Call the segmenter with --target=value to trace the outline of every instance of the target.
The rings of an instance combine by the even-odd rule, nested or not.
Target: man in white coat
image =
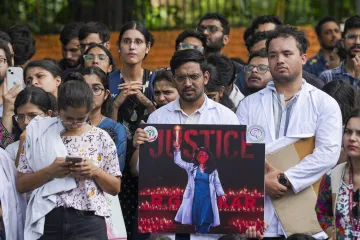
[[[268,227],[265,232],[265,238],[278,239],[285,239],[285,234],[269,197],[281,198],[289,187],[297,194],[314,183],[319,179],[331,168],[337,163],[341,148],[342,130],[342,119],[340,110],[336,101],[328,95],[307,83],[302,77],[302,67],[306,62],[306,51],[309,44],[304,32],[300,31],[294,26],[279,26],[270,36],[266,43],[268,55],[270,71],[273,78],[264,89],[245,98],[241,103],[236,113],[241,124],[247,125],[247,142],[266,143],[266,153],[270,153],[302,138],[315,137],[315,151],[306,157],[297,165],[282,173],[278,170],[267,164],[267,173],[265,177],[265,206],[264,217]],[[286,186],[281,185],[278,180],[281,173],[287,180]],[[327,235],[323,232],[313,236],[319,239],[325,239]]]
[[[171,69],[174,75],[174,83],[179,93],[179,97],[174,101],[162,107],[151,114],[148,119],[147,123],[158,124],[199,124],[238,125],[239,122],[235,114],[231,110],[220,104],[215,102],[207,97],[203,90],[209,79],[209,72],[206,71],[206,64],[204,56],[198,51],[193,49],[188,49],[175,52],[170,62]],[[138,148],[142,144],[148,140],[146,133],[143,129],[138,128],[133,139],[134,147]],[[190,236],[177,236],[176,239],[206,240],[218,239],[221,235],[195,234]],[[168,235],[171,239],[175,240],[175,235]]]

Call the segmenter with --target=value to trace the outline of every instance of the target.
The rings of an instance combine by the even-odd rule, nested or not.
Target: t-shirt
[[[90,130],[79,136],[62,136],[63,143],[67,149],[69,155],[78,156],[87,158],[111,176],[121,176],[115,143],[108,134],[102,129],[93,126]],[[93,179],[80,176],[74,176],[78,188],[76,188],[71,190],[57,195],[57,207],[61,207],[72,208],[83,211],[94,211],[97,216],[110,216],[108,204],[103,192]],[[19,162],[18,171],[22,173],[33,173],[26,156],[25,148],[26,140],[22,147]]]

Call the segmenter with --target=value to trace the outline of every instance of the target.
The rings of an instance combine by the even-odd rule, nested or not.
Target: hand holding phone
[[[23,69],[20,67],[9,67],[6,72],[6,79],[7,91],[8,91],[12,88],[17,85],[19,85],[20,90],[19,91],[23,90],[25,87],[25,85],[23,77]]]
[[[65,161],[68,162],[72,162],[73,165],[75,165],[75,163],[79,163],[82,162],[83,158],[78,156],[66,156]]]

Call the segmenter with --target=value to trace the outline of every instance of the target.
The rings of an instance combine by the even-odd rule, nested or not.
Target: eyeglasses
[[[206,32],[204,31],[206,30],[211,33],[216,33],[214,32],[220,31],[222,32],[223,30],[218,27],[214,25],[210,25],[206,26],[202,25],[200,25],[197,27],[197,31],[202,33]]]
[[[165,67],[161,68],[158,68],[153,71],[157,72],[166,71],[171,71],[171,67],[163,68]]]
[[[89,119],[83,122],[79,122],[73,121],[75,122],[69,121],[65,121],[61,120],[61,123],[64,125],[70,125],[83,126],[89,124]]]
[[[96,55],[92,54],[85,54],[87,55],[83,55],[83,57],[86,62],[90,62],[95,61],[93,60],[97,57],[100,62],[105,62],[109,61],[109,57],[105,54],[100,54]]]
[[[256,68],[258,73],[262,74],[266,73],[269,69],[269,66],[262,64],[256,66],[254,65],[250,65],[244,66],[244,69],[245,73],[250,73],[252,72],[254,68]]]
[[[178,51],[181,50],[189,49],[193,49],[197,50],[202,53],[204,53],[204,48],[203,46],[199,46],[188,43],[181,42],[178,47]]]
[[[104,90],[104,88],[102,88],[95,86],[96,87],[92,87],[92,89],[94,96],[100,96]]]
[[[345,39],[352,41],[355,41],[360,38],[360,35],[352,34],[347,34],[346,36],[345,34]]]
[[[20,124],[26,123],[25,122],[26,118],[29,122],[37,116],[40,116],[45,114],[43,113],[33,113],[28,115],[22,114],[20,114],[14,115],[15,120]]]
[[[198,81],[199,80],[201,76],[204,76],[201,74],[191,74],[189,75],[178,75],[174,76],[174,80],[179,83],[183,83],[188,79],[193,83]]]
[[[0,58],[0,65],[2,65],[6,63],[7,61],[7,59],[5,58]]]

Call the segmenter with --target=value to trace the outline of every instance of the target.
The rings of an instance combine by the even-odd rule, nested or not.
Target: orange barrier
[[[169,62],[174,51],[175,39],[182,30],[168,30],[166,31],[153,31],[152,33],[155,39],[155,43],[148,56],[143,67],[151,70],[161,67],[169,66]],[[59,35],[41,35],[36,37],[36,43],[37,51],[33,59],[41,59],[47,57],[57,59],[61,59],[61,45],[59,39]],[[230,30],[230,42],[224,49],[224,54],[230,57],[239,57],[244,60],[248,60],[248,53],[243,40],[243,33],[245,29],[244,27],[240,28],[235,28]],[[301,26],[299,28],[305,31],[310,42],[310,46],[307,53],[309,58],[317,54],[320,47],[316,35],[315,30],[310,26]],[[118,68],[121,68],[121,62],[119,58],[118,51],[116,44],[119,33],[114,31],[111,35],[111,51],[116,61]]]

